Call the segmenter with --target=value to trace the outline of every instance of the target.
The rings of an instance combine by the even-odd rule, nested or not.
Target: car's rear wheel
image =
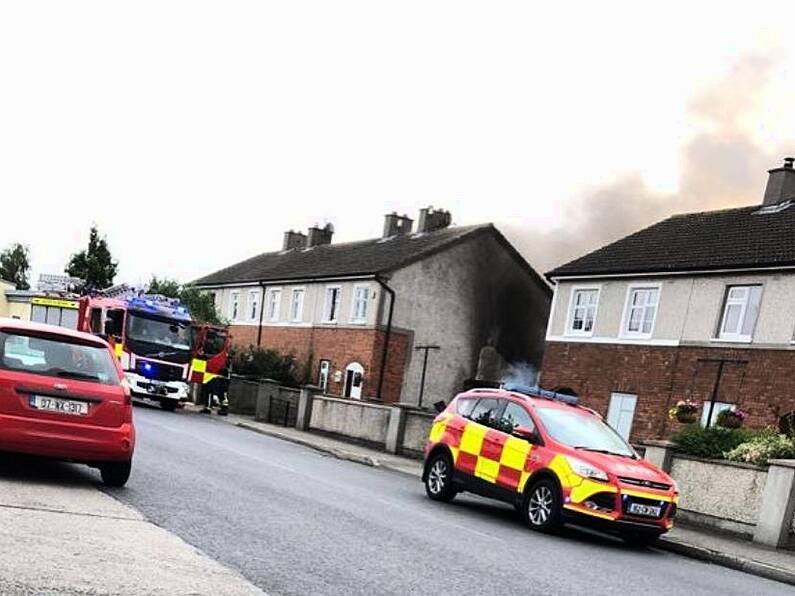
[[[523,509],[523,513],[526,521],[531,528],[535,530],[548,532],[557,529],[561,524],[561,501],[560,492],[556,484],[551,479],[545,478],[534,483],[525,494]]]
[[[657,533],[624,532],[621,535],[622,540],[629,545],[634,547],[643,548],[654,545],[653,544],[657,541],[661,534]]]
[[[160,403],[162,409],[169,412],[174,412],[177,407],[177,401],[170,399],[163,399]]]
[[[112,462],[101,464],[99,467],[102,480],[106,486],[117,487],[121,487],[125,485],[129,478],[131,471],[132,461],[124,462]]]
[[[425,487],[427,496],[434,500],[448,502],[454,498],[457,492],[453,484],[453,468],[452,461],[448,455],[444,453],[440,453],[433,456],[428,463],[428,468],[425,477]]]

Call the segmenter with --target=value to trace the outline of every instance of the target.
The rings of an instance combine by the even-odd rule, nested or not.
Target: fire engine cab
[[[228,339],[225,329],[205,326],[194,326],[189,311],[177,300],[155,295],[133,294],[128,296],[106,297],[87,296],[80,299],[78,329],[103,337],[112,345],[124,371],[132,393],[136,397],[159,403],[163,409],[172,410],[189,397],[189,382],[209,383],[226,367]]]

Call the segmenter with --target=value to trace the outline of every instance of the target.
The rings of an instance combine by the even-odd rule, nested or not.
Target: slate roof
[[[379,238],[361,241],[317,246],[311,249],[298,249],[265,253],[225,268],[194,281],[195,285],[210,286],[234,283],[300,280],[319,278],[366,276],[387,273],[408,265],[480,234],[494,234],[500,240],[546,288],[546,284],[492,224],[471,226],[454,227],[428,233],[392,237],[386,240]]]
[[[545,275],[550,279],[571,276],[592,275],[656,273],[720,270],[744,270],[795,265],[795,202],[790,206],[778,212],[760,213],[761,205],[724,210],[676,215],[554,269]]]

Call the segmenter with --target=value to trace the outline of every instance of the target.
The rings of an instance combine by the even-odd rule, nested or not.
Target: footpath
[[[107,595],[191,595],[202,594],[235,595],[260,595],[264,593],[235,572],[223,566],[165,530],[145,520],[138,512],[99,490],[92,471],[62,464],[14,459],[12,463],[4,459],[0,463],[0,595]]]
[[[714,533],[690,526],[684,526],[680,524],[659,540],[655,547],[769,579],[795,585],[795,551],[768,548],[723,534]],[[412,476],[419,482],[422,472],[422,465],[420,461],[387,453],[323,435],[256,421],[251,417],[231,414],[225,417],[213,415],[215,417],[242,428],[305,446],[341,459],[375,467],[379,467]]]

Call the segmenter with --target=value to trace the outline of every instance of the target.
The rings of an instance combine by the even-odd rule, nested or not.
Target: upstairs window
[[[239,316],[240,304],[240,291],[234,291],[230,293],[229,316],[230,320],[234,321],[238,320]]]
[[[297,288],[292,290],[292,298],[290,312],[290,320],[293,322],[301,322],[303,317],[303,307],[305,290],[302,288]]]
[[[331,286],[326,288],[326,295],[325,299],[323,321],[329,323],[333,323],[337,322],[340,303],[341,289],[339,286]]]
[[[259,312],[259,302],[260,294],[259,290],[250,290],[249,293],[249,298],[248,302],[249,310],[249,320],[254,321],[258,320]]]
[[[628,298],[627,309],[625,319],[624,334],[628,336],[636,336],[647,337],[651,336],[654,326],[659,297],[659,288],[653,287],[639,288],[630,288]]]
[[[266,312],[267,318],[270,322],[278,322],[280,315],[280,309],[281,289],[269,289],[267,295],[267,308]]]
[[[569,322],[569,333],[574,334],[590,335],[593,331],[598,301],[599,289],[580,289],[573,292],[571,305],[571,310]]]
[[[352,308],[351,322],[358,324],[362,324],[366,323],[367,317],[368,300],[369,296],[369,290],[368,286],[355,286]]]
[[[759,311],[761,301],[762,285],[734,285],[726,287],[723,309],[719,328],[718,339],[733,341],[751,341]]]

